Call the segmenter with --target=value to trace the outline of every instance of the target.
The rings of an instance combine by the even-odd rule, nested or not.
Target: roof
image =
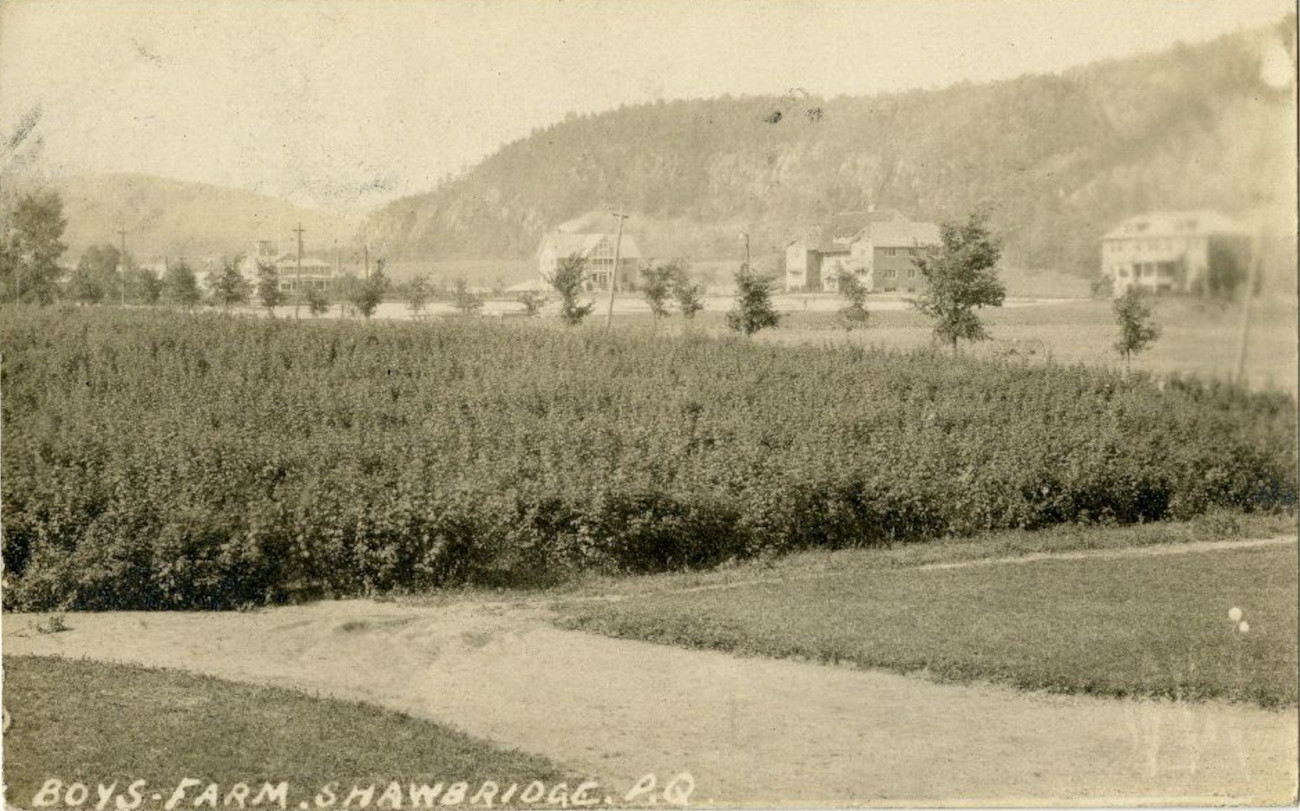
[[[876,210],[872,209],[863,211],[848,211],[835,214],[824,234],[829,240],[840,239],[848,239],[854,236],[864,228],[873,223],[904,219],[899,212],[887,209]]]
[[[317,258],[303,256],[301,263],[303,268],[323,268],[332,269],[333,266],[329,263]],[[297,258],[296,254],[290,253],[285,253],[276,260],[276,263],[283,266],[291,266],[296,268],[297,264]]]
[[[867,235],[875,248],[908,247],[923,245],[936,244],[940,242],[940,231],[937,225],[927,222],[913,222],[906,220],[891,220],[871,223],[867,229]]]
[[[1216,211],[1208,210],[1191,211],[1155,211],[1129,218],[1103,236],[1102,240],[1145,238],[1163,238],[1213,234],[1247,236],[1249,232],[1233,220]]]
[[[833,216],[829,224],[824,227],[813,228],[786,243],[787,247],[802,242],[811,250],[824,254],[849,253],[851,243],[860,235],[865,235],[875,247],[909,247],[920,244],[934,244],[940,242],[940,232],[937,225],[927,222],[912,222],[896,210],[877,210],[841,212]]]
[[[549,250],[559,257],[565,257],[575,254],[585,257],[605,238],[613,245],[618,237],[614,234],[602,233],[576,233],[554,232],[543,236],[537,252],[538,257]],[[620,259],[640,259],[641,254],[635,241],[630,235],[624,234],[619,245]]]

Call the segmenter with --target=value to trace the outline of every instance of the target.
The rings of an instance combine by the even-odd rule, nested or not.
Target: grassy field
[[[1113,348],[1117,330],[1110,300],[1083,300],[1029,307],[990,309],[981,313],[992,335],[992,341],[965,350],[976,355],[989,355],[1015,347],[1037,349],[1030,360],[1096,366],[1118,370],[1123,364]],[[1235,369],[1241,313],[1240,304],[1165,297],[1154,302],[1154,319],[1163,333],[1153,346],[1134,360],[1134,368],[1163,376],[1182,375],[1230,381]],[[837,313],[794,310],[787,314],[779,328],[758,334],[759,340],[782,345],[852,344],[909,350],[931,345],[931,321],[915,311],[874,311],[868,328],[847,331]],[[1247,357],[1247,384],[1257,390],[1297,391],[1297,306],[1293,300],[1272,299],[1259,301],[1254,310]],[[695,328],[715,332],[724,331],[724,311],[702,313]],[[680,318],[671,327],[681,329]]]
[[[712,576],[727,587],[682,591],[681,576],[669,590],[661,577],[652,587],[625,585],[620,601],[561,601],[561,625],[622,637],[747,654],[797,658],[923,674],[942,680],[986,680],[1028,689],[1113,696],[1155,696],[1182,699],[1224,698],[1274,706],[1296,703],[1297,568],[1295,546],[1150,557],[1045,561],[938,569],[916,568],[939,559],[971,559],[1018,545],[1014,534],[997,543],[969,542],[966,549],[946,555],[923,549],[845,551],[793,557],[757,582],[718,573]],[[1227,616],[1232,607],[1241,607],[1251,628],[1243,634]],[[1154,528],[1144,540],[1150,541],[1169,531]]]
[[[428,721],[358,703],[314,698],[294,691],[243,685],[174,671],[46,657],[5,657],[5,707],[13,721],[4,736],[4,773],[10,806],[28,807],[49,778],[60,778],[65,789],[76,780],[89,785],[91,807],[98,801],[95,785],[117,782],[116,793],[129,803],[127,786],[142,779],[145,807],[161,807],[184,776],[203,781],[189,789],[182,807],[190,807],[211,782],[220,786],[221,802],[236,783],[248,783],[255,795],[263,783],[289,783],[288,808],[313,800],[332,781],[340,804],[352,787],[376,784],[376,801],[391,781],[401,782],[403,807],[409,807],[408,784],[467,782],[472,792],[488,779],[504,787],[539,780],[547,783],[572,778],[556,765],[538,757],[507,751]],[[152,792],[161,792],[161,801],[149,801]]]

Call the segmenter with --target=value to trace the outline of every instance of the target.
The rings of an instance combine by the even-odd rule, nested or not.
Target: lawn
[[[245,685],[174,671],[47,657],[4,657],[4,703],[13,723],[4,735],[4,774],[10,805],[30,806],[49,778],[61,779],[64,795],[75,780],[89,786],[91,807],[99,800],[96,785],[117,783],[116,795],[129,804],[128,786],[136,780],[146,808],[162,807],[185,776],[202,782],[187,789],[182,807],[192,807],[210,783],[217,783],[220,799],[212,805],[238,807],[224,798],[239,782],[250,786],[249,805],[265,783],[288,782],[287,808],[316,801],[330,784],[340,804],[354,785],[363,789],[375,783],[375,803],[393,780],[401,783],[402,807],[413,807],[409,786],[467,781],[471,795],[490,779],[503,788],[539,780],[547,784],[568,778],[571,789],[577,783],[557,765],[541,758],[505,750],[431,722],[360,703],[315,698],[294,691]]]
[[[998,682],[1025,689],[1113,696],[1154,696],[1181,699],[1225,698],[1275,707],[1297,702],[1297,557],[1294,545],[1146,558],[1063,560],[926,570],[896,559],[892,565],[874,565],[868,552],[821,553],[819,577],[806,570],[790,576],[714,589],[631,592],[618,601],[572,601],[558,604],[562,625],[616,636],[753,655],[788,657],[927,675],[940,680]],[[1227,615],[1232,607],[1241,607],[1250,630],[1242,633]]]
[[[981,312],[993,340],[966,351],[981,355],[1032,345],[1039,351],[1030,359],[1043,362],[1049,354],[1053,362],[1119,368],[1120,360],[1113,348],[1117,330],[1110,300],[1088,300],[1017,308],[988,309]],[[1235,372],[1241,316],[1240,304],[1171,297],[1154,300],[1154,319],[1162,334],[1150,349],[1135,359],[1134,368],[1160,375],[1194,375],[1208,379],[1230,380]],[[869,327],[848,332],[836,313],[791,311],[777,330],[760,333],[761,340],[788,345],[833,342],[915,349],[930,345],[931,322],[916,311],[873,311]],[[1251,389],[1297,392],[1297,312],[1294,300],[1261,299],[1253,310],[1245,373]]]

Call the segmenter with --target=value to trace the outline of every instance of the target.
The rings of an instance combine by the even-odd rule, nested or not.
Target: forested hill
[[[620,204],[634,214],[628,225],[647,254],[715,258],[736,256],[738,231],[751,232],[756,252],[776,251],[795,230],[832,212],[875,204],[934,221],[960,215],[982,201],[994,204],[1012,265],[1095,273],[1097,237],[1119,220],[1144,209],[1213,207],[1237,212],[1258,204],[1259,177],[1294,177],[1294,112],[1289,91],[1272,90],[1259,78],[1264,42],[1282,40],[1294,59],[1293,18],[1271,27],[1138,58],[1098,63],[1059,74],[870,97],[732,97],[631,106],[596,115],[575,116],[506,146],[462,176],[426,194],[400,199],[372,213],[365,230],[379,250],[395,258],[487,258],[529,256],[543,233],[572,218]]]

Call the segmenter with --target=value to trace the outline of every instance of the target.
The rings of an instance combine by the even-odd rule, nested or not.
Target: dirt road
[[[473,734],[544,755],[592,773],[607,784],[630,784],[643,774],[689,771],[698,783],[694,804],[930,804],[960,801],[996,804],[1124,803],[1203,804],[1280,802],[1295,795],[1297,715],[1295,709],[1279,712],[1220,705],[1046,697],[996,687],[940,685],[916,678],[785,661],[738,658],[559,630],[548,623],[544,606],[463,602],[435,608],[348,601],[243,613],[174,614],[120,613],[67,616],[69,631],[46,635],[31,631],[32,616],[4,616],[5,654],[58,654],[182,668],[240,681],[285,685],[373,702],[451,724]]]

